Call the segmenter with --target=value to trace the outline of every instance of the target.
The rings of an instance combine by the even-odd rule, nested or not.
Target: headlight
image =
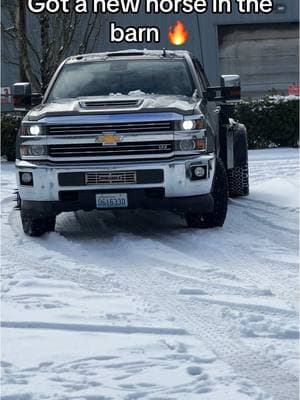
[[[179,142],[179,146],[181,151],[193,151],[195,148],[195,144],[196,146],[195,140],[191,139],[189,140],[182,140]]]
[[[199,138],[195,137],[195,138],[176,140],[175,143],[175,151],[184,152],[206,151],[206,139],[205,137]]]
[[[41,133],[41,127],[38,125],[34,125],[30,127],[29,130],[30,134],[34,136],[40,135]]]
[[[21,145],[20,150],[21,156],[22,158],[33,157],[39,157],[46,156],[47,154],[47,146],[43,145]]]
[[[205,125],[205,120],[202,118],[198,118],[200,119],[187,119],[183,121],[182,122],[181,126],[182,130],[188,131],[193,130],[199,130],[204,129]]]
[[[21,135],[24,136],[37,136],[44,135],[45,133],[45,128],[41,125],[35,124],[29,125],[31,124],[23,124],[21,128]]]
[[[195,124],[193,120],[185,120],[184,122],[183,120],[182,126],[184,130],[191,130],[193,129]]]

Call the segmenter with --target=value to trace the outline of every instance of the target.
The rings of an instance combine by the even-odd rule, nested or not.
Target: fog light
[[[195,149],[195,141],[191,139],[189,140],[184,140],[180,141],[180,147],[181,151],[191,151]]]
[[[22,172],[24,173],[20,173],[20,181],[22,185],[33,186],[33,177],[32,173],[28,172]]]
[[[191,166],[190,173],[190,179],[193,181],[201,180],[206,179],[208,175],[207,172],[207,167],[206,165],[204,166]]]
[[[195,167],[194,170],[194,174],[197,178],[201,178],[205,176],[206,172],[206,171],[204,167]]]

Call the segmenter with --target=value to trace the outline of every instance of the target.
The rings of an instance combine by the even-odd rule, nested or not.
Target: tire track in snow
[[[272,269],[272,273],[268,273],[266,267],[266,262],[262,263],[255,257],[249,254],[249,249],[247,248],[236,256],[233,254],[228,255],[227,251],[223,251],[222,247],[212,241],[204,253],[201,254],[211,266],[222,265],[222,269],[228,267],[231,273],[237,273],[241,281],[260,287],[262,281],[268,282],[269,287],[273,293],[294,304],[296,303],[295,297],[297,293],[297,282],[295,282],[295,287],[292,291],[290,279],[285,285],[282,285],[286,279],[285,274],[281,274],[282,270],[282,263],[269,262],[268,267]],[[124,219],[121,215],[117,215],[117,219],[112,217],[109,225],[108,230],[112,229],[112,235],[115,233],[120,233],[120,227],[126,233],[132,233],[150,238],[170,251],[182,253],[184,257],[194,258],[196,266],[198,261],[197,252],[197,244],[198,238],[184,233],[184,237],[187,235],[184,246],[184,251],[180,250],[180,246],[183,240],[176,240],[176,231],[167,235],[162,231],[157,229],[157,214],[141,215],[137,214],[134,219]],[[75,213],[75,221],[71,222],[70,215],[64,213],[61,217],[60,226],[63,227],[65,237],[72,240],[74,229],[74,225],[79,224],[81,234],[79,237],[81,243],[84,236],[87,239],[98,238],[101,231],[100,226],[91,223],[91,215],[82,212],[80,213]],[[203,272],[195,269],[194,276],[202,277]],[[97,221],[101,222],[101,227],[104,227],[100,216],[98,216]],[[173,271],[174,264],[170,265]],[[15,231],[22,228],[16,227]],[[278,281],[280,276],[280,284]]]
[[[293,218],[295,214],[299,214],[299,209],[291,207],[285,206],[279,206],[271,202],[256,199],[249,197],[244,197],[246,198],[239,199],[233,198],[235,199],[229,199],[229,203],[232,204],[237,204],[245,208],[252,208],[252,209],[261,211],[267,214],[273,214],[278,216],[279,218],[283,216],[279,214],[285,213],[284,214],[284,219],[289,216],[286,212],[289,212]]]
[[[184,329],[174,328],[168,328],[136,326],[98,325],[87,324],[65,323],[60,323],[50,322],[52,323],[37,321],[1,321],[1,328],[29,329],[56,330],[82,332],[105,333],[137,334],[141,333],[143,334],[166,335],[186,335],[187,333]]]
[[[226,326],[216,314],[215,306],[211,304],[200,304],[196,305],[191,302],[183,301],[171,287],[162,281],[161,275],[153,268],[143,268],[135,263],[125,241],[123,245],[124,257],[128,256],[133,266],[129,269],[120,267],[116,271],[121,287],[125,287],[131,293],[136,293],[151,302],[159,304],[163,310],[176,317],[180,322],[181,328],[198,337],[220,358],[231,366],[242,375],[252,380],[268,393],[272,394],[275,400],[296,399],[297,380],[288,374],[284,370],[278,369],[270,359],[249,349],[240,341],[239,337],[232,337],[226,333]],[[65,278],[96,290],[102,277],[98,278],[96,274],[83,274],[73,273],[52,260],[46,270]],[[80,220],[80,228],[86,230],[93,237],[99,237],[99,227],[91,223],[91,216],[83,213],[76,216],[75,224]],[[284,382],[278,389],[277,382]],[[118,227],[119,220],[115,221]],[[66,215],[63,220],[68,219]],[[39,245],[43,245],[42,240]],[[44,269],[41,265],[39,269]]]
[[[183,229],[179,233],[176,231],[166,234],[163,225],[156,212],[148,214],[139,214],[140,219],[134,220],[124,220],[119,217],[117,223],[122,226],[130,224],[131,228],[137,234],[149,237],[153,240],[158,242],[167,249],[181,253],[185,256],[194,258],[195,262],[205,261],[213,267],[220,266],[232,274],[236,274],[241,281],[260,287],[262,282],[268,282],[268,287],[272,293],[289,302],[296,306],[297,302],[298,287],[296,280],[288,279],[282,268],[282,264],[275,261],[265,261],[261,262],[255,253],[249,252],[249,247],[239,243],[238,249],[236,249],[238,254],[234,254],[233,248],[233,243],[228,240],[220,244],[216,238],[205,240],[205,248],[198,248],[204,235],[214,235],[207,231],[201,233],[201,237],[198,237],[199,231],[195,229],[196,235],[191,231],[185,233]],[[252,226],[248,220],[246,225],[240,223],[241,219],[241,215],[235,215],[228,221],[227,225],[223,228],[243,235],[243,226]],[[257,234],[261,235],[264,231],[255,225],[253,231],[248,228],[246,234]],[[267,235],[263,233],[263,238]],[[201,270],[197,273],[201,274]],[[228,248],[231,249],[228,253]]]
[[[155,271],[155,268],[144,268],[134,262],[130,254],[128,256],[135,266],[134,268],[118,269],[118,277],[121,277],[120,282],[126,282],[127,289],[131,292],[137,293],[157,303],[179,320],[184,321],[183,325],[188,332],[196,335],[207,344],[210,349],[215,352],[224,361],[231,365],[245,376],[252,380],[273,395],[275,399],[295,399],[297,388],[297,382],[296,378],[288,374],[285,370],[277,369],[272,360],[247,348],[240,340],[238,336],[232,340],[229,335],[225,336],[226,328],[225,324],[220,322],[220,318],[211,318],[215,313],[215,309],[214,305],[208,303],[196,306],[189,303],[182,305],[182,300],[178,301],[174,287],[163,283],[159,284],[162,280],[162,276]],[[100,236],[96,225],[89,224],[88,215],[80,214],[76,217],[82,220],[80,223],[81,227],[88,226],[88,231],[90,234],[94,231],[94,237]],[[143,229],[143,233],[148,235],[151,231],[149,224],[141,224],[148,227]],[[276,381],[284,381],[286,387],[276,388]],[[131,229],[133,224],[138,231],[142,229],[136,221],[131,221]],[[116,223],[121,225],[121,229],[125,227],[118,217]],[[151,239],[155,242],[158,237]],[[131,250],[127,248],[127,254]],[[163,239],[162,243],[167,244]],[[220,341],[220,345],[215,344]],[[126,246],[124,250],[126,254]]]
[[[33,242],[33,250],[37,245],[52,250],[53,242],[46,239],[39,240],[24,239],[24,243],[21,248],[22,254],[10,254],[13,259],[22,264],[25,260],[34,270],[48,272],[51,277],[55,276],[70,280],[90,289],[98,291],[103,287],[103,277],[98,275],[96,262],[86,271],[77,269],[82,263],[87,264],[84,256],[75,251],[73,257],[69,253],[74,245],[79,245],[84,249],[86,243],[94,239],[99,241],[120,238],[125,240],[119,244],[123,254],[119,261],[129,259],[132,265],[124,269],[120,264],[117,268],[111,267],[121,286],[155,304],[159,303],[163,310],[176,317],[182,328],[198,337],[223,360],[230,364],[238,372],[250,378],[273,396],[275,400],[293,400],[297,398],[297,379],[275,364],[267,355],[257,350],[253,350],[244,344],[237,333],[228,331],[229,326],[220,316],[220,306],[209,302],[191,300],[186,296],[179,295],[177,289],[181,286],[182,280],[179,276],[175,285],[163,276],[156,266],[157,259],[153,258],[153,263],[142,267],[136,260],[133,248],[127,245],[131,244],[132,239],[149,238],[149,250],[155,252],[156,246],[172,255],[182,254],[191,265],[185,267],[178,261],[177,270],[190,271],[193,267],[195,277],[203,277],[203,270],[196,271],[197,264],[203,257],[210,266],[238,277],[237,282],[253,284],[258,287],[266,283],[276,295],[288,301],[294,300],[294,289],[291,280],[286,277],[282,270],[282,262],[262,260],[255,250],[249,255],[249,247],[238,242],[238,248],[234,246],[233,238],[229,237],[222,242],[217,241],[223,236],[216,230],[202,232],[178,230],[179,224],[166,222],[169,227],[164,227],[165,219],[160,217],[158,213],[147,214],[139,213],[120,219],[118,213],[85,215],[78,213],[75,218],[71,215],[62,215],[58,224],[58,229],[69,241],[68,249],[53,249],[62,255],[60,260],[47,260],[47,266],[39,259],[32,262],[31,251],[24,248]],[[245,198],[245,209],[250,211],[250,215],[235,207],[230,207],[230,216],[221,234],[232,233],[238,237],[246,234],[257,238],[258,243],[270,234],[273,243],[291,249],[296,242],[296,238],[293,232],[286,232],[266,224],[264,219],[255,220],[251,214],[257,216],[264,207],[281,217],[289,215],[295,210],[286,208],[271,207],[266,203]],[[285,161],[281,163],[267,162],[256,163],[256,169],[251,168],[252,179],[260,183],[274,177],[276,165],[288,165],[285,176],[289,175],[288,169],[294,168],[295,162]],[[10,222],[17,236],[21,236],[19,220],[15,221],[16,213],[11,215]],[[166,261],[167,256],[160,264],[172,273],[174,269],[174,263]],[[209,248],[201,253],[201,242],[206,237],[205,244]],[[94,249],[95,261],[100,255],[98,249]],[[269,169],[268,173],[263,174],[262,169],[267,164]],[[64,263],[59,263],[62,259],[69,260],[69,267]],[[208,243],[213,236],[217,242]],[[235,249],[239,250],[239,254],[233,254]],[[75,226],[76,232],[72,232]]]
[[[298,394],[298,382],[297,378],[282,369],[275,366],[272,360],[262,354],[259,354],[246,346],[238,336],[234,337],[229,336],[220,319],[216,315],[214,306],[208,304],[196,306],[188,302],[183,304],[161,280],[161,276],[143,270],[137,265],[134,270],[129,275],[120,269],[118,273],[122,278],[122,281],[127,283],[129,289],[144,295],[147,294],[147,298],[157,303],[174,316],[179,319],[182,325],[189,333],[197,336],[222,360],[233,367],[235,371],[254,382],[262,389],[273,396],[274,400],[281,400],[296,399]],[[278,387],[278,382],[282,383]]]
[[[288,277],[282,268],[282,262],[263,260],[254,253],[249,254],[249,247],[239,243],[238,255],[232,251],[228,253],[228,247],[232,248],[233,243],[228,240],[221,244],[215,238],[205,240],[205,248],[199,252],[199,235],[213,235],[214,233],[194,231],[196,235],[192,231],[185,229],[178,230],[164,225],[164,219],[160,218],[158,212],[139,212],[127,214],[115,212],[115,216],[111,215],[106,222],[106,230],[110,230],[111,235],[123,233],[150,239],[165,249],[166,257],[175,252],[182,255],[188,265],[191,261],[196,266],[199,261],[199,256],[213,267],[221,265],[225,275],[226,269],[229,274],[235,274],[243,282],[260,287],[262,282],[267,282],[271,292],[297,307],[297,281]],[[92,214],[93,220],[90,215],[83,213],[77,213],[76,219],[80,222],[82,237],[95,238],[101,237],[101,230],[98,225],[98,221],[103,223],[101,214]],[[238,222],[242,219],[240,215],[234,215],[223,229],[243,234],[243,230]],[[253,231],[248,229],[246,234],[253,234],[264,232],[262,229],[253,227]],[[72,231],[64,230],[64,235],[72,241],[73,237]],[[203,277],[203,271],[195,269],[194,276]],[[62,219],[62,227],[68,216],[64,215]],[[252,225],[248,220],[247,225]],[[175,268],[173,263],[171,269]],[[185,267],[179,263],[182,268]]]

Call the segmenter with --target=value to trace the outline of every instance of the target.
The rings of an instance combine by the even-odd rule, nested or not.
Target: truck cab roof
[[[65,63],[71,64],[75,63],[95,61],[99,61],[111,59],[142,58],[142,59],[151,58],[164,58],[169,59],[190,57],[190,52],[183,50],[177,50],[177,51],[162,49],[164,50],[148,50],[146,49],[142,50],[138,50],[131,49],[127,50],[110,52],[94,53],[78,55],[72,56],[66,59]]]

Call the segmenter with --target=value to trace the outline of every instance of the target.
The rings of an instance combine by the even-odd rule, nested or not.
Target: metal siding
[[[298,57],[298,28],[297,24],[263,24],[248,25],[239,25],[220,27],[220,69],[221,73],[228,74],[237,73],[241,75],[244,97],[260,97],[273,88],[279,91],[286,93],[289,85],[298,83],[299,60]]]

